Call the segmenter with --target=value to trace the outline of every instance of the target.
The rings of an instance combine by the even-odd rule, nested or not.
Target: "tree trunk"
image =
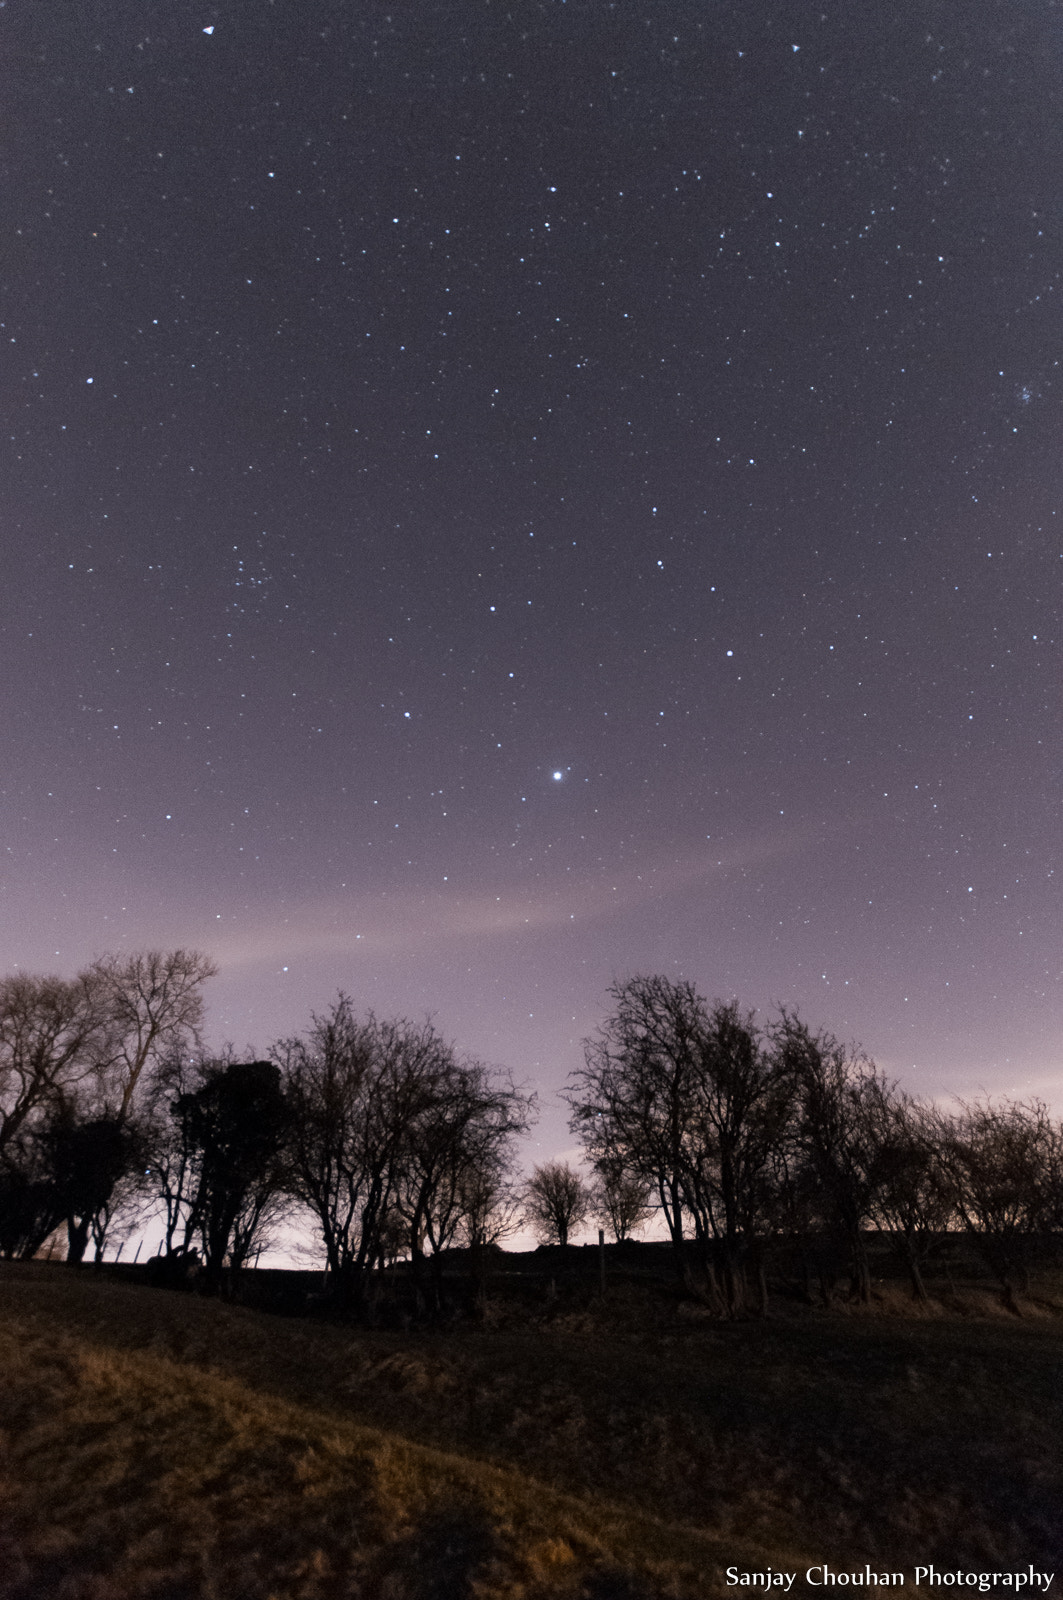
[[[90,1221],[89,1216],[78,1219],[69,1216],[67,1220],[68,1240],[68,1248],[67,1261],[78,1265],[82,1264],[87,1246]]]
[[[919,1304],[927,1304],[929,1299],[923,1278],[917,1254],[910,1239],[906,1239],[906,1262],[912,1286],[913,1297]]]
[[[743,1286],[743,1274],[735,1259],[735,1254],[732,1241],[724,1240],[722,1251],[722,1263],[723,1295],[726,1314],[732,1320],[737,1317],[744,1301]]]
[[[851,1283],[850,1290],[851,1298],[862,1304],[870,1304],[871,1294],[871,1283],[870,1268],[866,1248],[859,1230],[855,1230],[851,1238]]]

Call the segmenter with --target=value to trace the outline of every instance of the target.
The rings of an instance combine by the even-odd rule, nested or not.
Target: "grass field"
[[[0,1263],[0,1595],[5,1600],[268,1600],[379,1596],[382,1600],[576,1596],[589,1600],[750,1593],[725,1585],[726,1567],[800,1571],[812,1564],[911,1571],[916,1564],[973,1570],[1063,1567],[1063,1319],[1043,1310],[1024,1317],[787,1312],[763,1321],[729,1325],[650,1305],[638,1285],[617,1285],[603,1302],[532,1325],[385,1334],[279,1317],[55,1265]]]

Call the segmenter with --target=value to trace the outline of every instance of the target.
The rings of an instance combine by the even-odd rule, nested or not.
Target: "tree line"
[[[690,984],[649,975],[613,987],[614,1009],[596,1037],[586,1042],[584,1064],[569,1083],[572,1124],[601,1189],[621,1217],[643,1205],[664,1219],[683,1281],[727,1315],[766,1308],[768,1255],[781,1246],[800,1260],[810,1287],[817,1275],[829,1286],[831,1265],[818,1275],[817,1264],[844,1262],[851,1298],[866,1302],[872,1293],[867,1240],[872,1232],[887,1234],[919,1300],[926,1300],[925,1265],[945,1239],[965,1234],[1010,1303],[1029,1287],[1030,1270],[1040,1254],[1057,1251],[1063,1229],[1063,1126],[1039,1099],[985,1098],[947,1109],[918,1099],[887,1078],[867,1056],[810,1027],[786,1008],[766,1027],[732,1001],[709,1003]]]
[[[379,1268],[395,1258],[408,1257],[419,1297],[430,1307],[439,1303],[442,1254],[457,1243],[477,1254],[510,1230],[520,1210],[515,1173],[515,1142],[533,1122],[536,1100],[500,1071],[459,1054],[430,1024],[358,1015],[344,994],[301,1036],[278,1041],[267,1060],[247,1062],[202,1053],[203,986],[217,969],[197,951],[103,958],[71,981],[20,975],[0,982],[0,1254],[30,1258],[57,1229],[66,1226],[68,1260],[81,1262],[91,1239],[98,1261],[115,1233],[127,1235],[150,1211],[163,1217],[162,1260],[177,1264],[195,1254],[208,1292],[254,1257],[286,1214],[298,1210],[316,1223],[336,1297],[357,1310]]]
[[[926,1299],[926,1265],[943,1240],[966,1233],[1008,1299],[1025,1290],[1036,1258],[1063,1232],[1063,1129],[1039,1100],[983,1099],[948,1110],[920,1101],[886,1078],[869,1059],[784,1009],[767,1025],[732,1001],[707,1002],[691,984],[656,976],[634,978],[610,990],[613,1006],[565,1091],[590,1179],[563,1163],[551,1162],[518,1181],[518,1143],[536,1116],[536,1097],[499,1070],[460,1054],[429,1024],[359,1015],[344,994],[301,1035],[277,1042],[261,1062],[202,1050],[203,986],[216,970],[207,956],[183,950],[103,957],[72,980],[19,974],[0,980],[0,1255],[27,1259],[61,1228],[73,1263],[126,1237],[149,1213],[163,1218],[162,1262],[179,1265],[195,1254],[208,1292],[253,1258],[287,1214],[313,1219],[335,1296],[354,1312],[364,1308],[385,1265],[405,1260],[419,1305],[438,1312],[445,1252],[464,1246],[473,1264],[521,1221],[561,1246],[592,1215],[623,1241],[654,1216],[664,1222],[686,1288],[730,1316],[766,1309],[769,1261],[783,1247],[809,1279],[830,1280],[823,1262],[843,1260],[853,1298],[870,1298],[869,1233],[887,1235],[918,1299]]]

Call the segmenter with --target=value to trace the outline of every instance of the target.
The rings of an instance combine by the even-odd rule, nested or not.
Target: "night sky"
[[[0,0],[2,135],[2,924],[0,966],[72,974],[99,952],[193,945],[215,956],[207,1042],[263,1051],[346,989],[360,1008],[434,1019],[445,1036],[539,1087],[545,1109],[529,1159],[572,1149],[559,1091],[621,978],[655,970],[770,1013],[779,1001],[865,1049],[915,1092],[1061,1094],[1060,608],[1063,558],[1063,10],[1051,0],[866,4],[692,0],[244,0],[224,6],[169,0]]]

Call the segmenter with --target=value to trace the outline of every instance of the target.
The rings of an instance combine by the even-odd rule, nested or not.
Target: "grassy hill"
[[[1063,1321],[1044,1312],[1023,1318],[784,1312],[763,1322],[721,1325],[629,1283],[578,1311],[444,1333],[367,1331],[279,1317],[53,1264],[0,1264],[0,1595],[5,1600],[302,1600],[362,1596],[391,1600],[535,1600],[556,1595],[598,1600],[749,1593],[725,1586],[726,1567],[804,1571],[811,1563],[911,1570],[916,1563],[981,1570],[1063,1566]]]

